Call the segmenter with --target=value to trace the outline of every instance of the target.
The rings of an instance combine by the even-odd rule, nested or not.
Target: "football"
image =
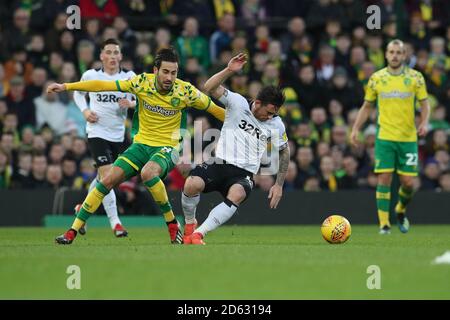
[[[332,244],[337,244],[346,242],[349,238],[351,234],[351,226],[349,222],[345,217],[338,215],[333,215],[326,218],[323,222],[321,228],[321,232],[324,239],[328,242]]]

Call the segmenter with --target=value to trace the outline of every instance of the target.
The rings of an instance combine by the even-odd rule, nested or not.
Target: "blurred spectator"
[[[334,174],[334,169],[335,171],[333,160],[330,156],[325,156],[321,158],[320,165],[320,186],[321,190],[333,191],[337,191],[338,186],[337,184],[337,180]]]
[[[221,51],[230,45],[232,38],[234,34],[235,26],[235,18],[232,14],[226,13],[218,20],[218,29],[211,36],[209,41],[210,45],[210,58],[212,62],[216,62],[218,58]]]
[[[36,107],[36,116],[37,128],[40,129],[45,123],[57,134],[55,135],[60,135],[66,132],[67,126],[66,120],[67,118],[67,109],[65,105],[61,102],[59,100],[58,94],[54,93],[47,93],[47,85],[54,81],[49,81],[44,87],[42,95],[34,100],[34,103]]]
[[[110,24],[115,17],[119,15],[119,8],[115,0],[92,1],[90,0],[79,0],[79,3],[81,15],[82,18],[95,18],[99,19],[106,24]]]
[[[20,152],[18,156],[18,165],[13,174],[11,178],[11,188],[16,189],[24,188],[29,180],[30,175],[32,166],[32,156],[30,152]]]
[[[122,16],[118,16],[114,18],[113,27],[117,31],[118,37],[121,43],[121,51],[123,55],[128,56],[134,56],[134,52],[137,44],[137,39],[134,31],[130,28],[128,23],[126,19]]]
[[[297,150],[296,157],[297,171],[297,175],[295,181],[295,187],[299,189],[303,189],[307,180],[311,177],[317,176],[317,170],[313,166],[313,150],[309,147],[301,147]]]
[[[240,9],[240,13],[245,22],[246,26],[252,27],[259,23],[264,21],[267,17],[267,13],[265,5],[263,0],[243,0]]]
[[[442,192],[450,192],[450,171],[444,171],[439,178],[439,186],[438,190]]]
[[[322,106],[317,106],[312,109],[310,119],[311,119],[310,124],[312,131],[311,138],[317,141],[321,141],[330,142],[330,137],[331,133],[330,126],[327,120],[327,115],[325,110]]]
[[[334,74],[335,66],[335,50],[331,47],[327,45],[322,45],[319,50],[319,55],[318,59],[314,62],[314,66],[316,71],[317,78],[319,82],[328,82]]]
[[[65,12],[59,12],[54,19],[52,27],[48,29],[48,30],[45,36],[45,47],[51,52],[58,50],[59,46],[58,47],[60,36],[62,33],[66,28],[66,22],[68,18],[68,17]]]
[[[76,159],[78,166],[87,156],[87,148],[86,141],[81,138],[77,137],[75,138],[74,138],[71,151],[73,152],[74,158]]]
[[[45,188],[46,184],[47,159],[45,154],[36,153],[32,159],[32,166],[31,173],[28,180],[24,183],[23,188],[30,189],[40,189]]]
[[[64,147],[59,143],[53,143],[50,148],[49,154],[48,159],[49,157],[49,163],[51,164],[55,164],[60,165],[62,162],[64,158],[65,152]]]
[[[82,179],[78,182],[77,180],[77,186],[80,186],[81,189],[87,190],[92,180],[96,177],[97,173],[95,168],[94,167],[94,163],[93,159],[89,158],[83,158],[79,165],[80,169],[80,175]]]
[[[11,80],[16,77],[22,77],[27,85],[31,82],[31,77],[33,69],[33,65],[27,61],[27,53],[23,47],[19,47],[14,49],[12,53],[11,59],[5,62],[4,68],[5,76],[5,80]]]
[[[27,93],[31,99],[33,99],[41,95],[48,77],[46,69],[42,67],[38,67],[33,70],[31,78],[31,83],[27,88]]]
[[[197,58],[197,60],[202,67],[203,71],[208,70],[209,64],[209,59],[208,44],[205,38],[199,35],[199,27],[197,19],[193,17],[188,17],[184,23],[184,27],[180,36],[176,40],[175,44],[180,57],[180,67],[185,69],[186,63],[188,58]]]
[[[337,182],[339,191],[340,190],[345,189],[357,189],[358,187],[358,171],[357,173],[358,164],[356,160],[353,156],[349,155],[345,156],[343,160],[343,164],[344,174],[338,178]]]
[[[16,147],[14,144],[14,134],[11,132],[3,132],[0,139],[0,147],[5,154],[7,155],[8,159],[12,163],[16,162],[15,161],[16,155],[17,149],[16,151]]]
[[[443,105],[438,105],[432,112],[430,119],[429,125],[429,129],[430,131],[442,129],[447,132],[449,132],[450,126],[449,122],[446,120],[447,116],[447,112],[445,106]]]
[[[33,139],[32,149],[33,153],[44,154],[46,153],[47,149],[47,144],[44,139],[42,135],[36,134]]]
[[[334,1],[328,0],[319,0],[313,2],[306,18],[306,25],[313,30],[314,33],[318,32],[324,28],[326,21],[332,19],[341,21],[345,20],[344,17],[344,11],[342,7]]]
[[[285,181],[283,186],[283,190],[288,191],[293,191],[295,188],[295,181],[297,174],[297,167],[295,163],[296,162],[290,161],[288,167],[287,173],[286,174]]]
[[[440,171],[439,166],[436,160],[435,159],[431,159],[426,162],[424,169],[424,171],[421,177],[421,189],[424,190],[434,190],[438,187]]]
[[[31,37],[30,22],[30,13],[26,9],[19,8],[14,11],[13,16],[13,23],[7,28],[5,30],[4,38],[2,42],[3,50],[3,55],[8,56],[16,50],[20,48],[25,48],[30,41]]]
[[[8,156],[8,155],[0,146],[0,189],[8,189],[11,181],[12,170]]]
[[[154,54],[155,53],[160,50],[160,49],[169,47],[171,43],[171,35],[170,30],[164,27],[159,27],[156,32],[155,37],[156,44],[154,50]]]
[[[286,121],[292,125],[298,124],[302,119],[302,112],[300,104],[299,104],[297,95],[294,89],[290,87],[287,87],[282,90],[285,96],[285,102],[283,106],[279,112],[280,116]]]
[[[149,72],[154,62],[154,57],[149,43],[145,41],[141,41],[143,42],[139,42],[136,48],[135,57],[136,55],[135,64],[135,70],[134,70],[136,73]]]
[[[29,62],[35,67],[45,67],[48,63],[49,58],[47,53],[45,49],[45,42],[44,38],[42,34],[32,34],[31,40],[29,44],[26,48],[27,50],[27,54]]]
[[[94,59],[95,46],[90,42],[86,40],[81,40],[78,44],[77,48],[78,74],[82,74],[86,71],[91,68],[91,64],[93,63]]]
[[[296,16],[289,20],[288,27],[288,32],[283,34],[280,38],[281,40],[282,48],[282,52],[286,53],[289,52],[289,51],[292,46],[294,39],[298,39],[302,37],[305,33],[305,24],[304,20],[300,17]]]
[[[314,68],[310,65],[306,65],[300,68],[299,75],[299,80],[292,84],[292,86],[297,93],[298,99],[301,104],[305,109],[305,113],[309,114],[313,107],[314,107],[318,104],[320,105],[324,103],[325,99],[323,93],[323,89],[316,81],[315,77]]]
[[[12,112],[9,112],[4,115],[2,133],[7,132],[12,133],[13,135],[13,145],[17,148],[20,144],[20,137],[18,127],[18,119],[16,114]]]
[[[320,182],[318,178],[314,176],[312,176],[307,179],[304,185],[304,186],[303,190],[307,192],[316,192],[321,191],[320,186]]]
[[[63,179],[61,166],[58,164],[50,164],[47,169],[46,176],[46,187],[55,190],[62,186],[62,177]]]

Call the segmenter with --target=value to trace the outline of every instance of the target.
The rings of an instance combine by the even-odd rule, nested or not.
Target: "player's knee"
[[[244,201],[246,197],[246,192],[243,186],[238,184],[234,184],[230,189],[228,193],[227,198],[235,204],[237,205]]]
[[[112,174],[105,174],[100,180],[100,181],[106,188],[111,189],[115,186],[115,180]]]
[[[108,174],[109,170],[112,168],[112,164],[110,164],[108,165],[100,166],[98,169],[98,175],[100,179]]]
[[[148,165],[141,171],[141,177],[143,182],[148,181],[156,177],[160,176],[162,170],[160,166],[155,163],[152,163]]]
[[[100,181],[106,188],[111,189],[124,180],[125,176],[124,171],[119,167],[113,167],[102,177],[101,177]]]
[[[193,177],[191,176],[187,178],[187,179],[184,186],[183,191],[184,194],[189,197],[194,196],[202,192],[204,188],[204,183],[202,179],[198,177]]]
[[[378,184],[385,185],[390,185],[392,180],[392,175],[389,173],[381,173],[383,174],[379,174],[378,179]]]
[[[402,184],[405,188],[409,189],[413,189],[414,185],[414,180],[411,176],[411,178],[407,177],[409,178],[403,179]]]

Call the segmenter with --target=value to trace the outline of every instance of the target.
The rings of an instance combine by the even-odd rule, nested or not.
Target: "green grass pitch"
[[[79,236],[71,246],[56,245],[53,240],[63,229],[39,228],[0,228],[0,299],[355,299],[450,299],[450,265],[433,265],[431,260],[450,249],[450,225],[436,226],[413,226],[408,234],[402,234],[395,228],[390,236],[378,236],[376,226],[365,226],[353,225],[351,240],[341,245],[330,245],[321,238],[319,226],[227,226],[220,228],[206,237],[207,246],[176,246],[169,244],[167,231],[163,227],[131,228],[129,238],[115,239],[110,230],[105,228],[90,228],[86,237]],[[66,268],[71,265],[78,265],[81,271],[81,289],[68,290],[66,284],[69,275]],[[373,274],[366,271],[371,264],[380,267],[381,288],[369,290],[367,286],[368,278]]]

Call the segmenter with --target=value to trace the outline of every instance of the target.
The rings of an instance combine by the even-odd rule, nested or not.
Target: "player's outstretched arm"
[[[358,112],[357,117],[353,126],[350,138],[352,144],[356,146],[358,143],[358,137],[359,131],[361,127],[367,120],[369,116],[372,109],[373,103],[366,100],[365,100],[362,106]]]
[[[279,156],[279,168],[275,184],[270,189],[268,198],[270,199],[270,208],[275,209],[277,208],[278,204],[281,199],[283,191],[283,186],[286,174],[288,169],[290,158],[290,150],[288,145],[284,149],[280,151]]]
[[[50,84],[47,88],[47,93],[54,92],[60,92],[72,90],[85,91],[91,92],[112,91],[119,91],[115,81],[91,80],[84,81],[69,83],[62,83],[64,84],[54,83]]]
[[[241,53],[231,59],[228,64],[226,68],[219,72],[215,74],[205,82],[204,89],[207,94],[217,99],[219,99],[224,93],[225,89],[222,85],[228,78],[236,72],[240,71],[243,67],[247,61],[247,55],[242,53]]]

